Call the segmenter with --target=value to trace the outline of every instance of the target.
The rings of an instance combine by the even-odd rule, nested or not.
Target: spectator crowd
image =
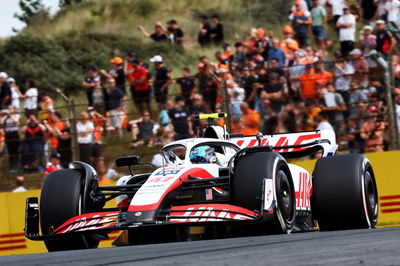
[[[171,141],[201,135],[205,125],[204,121],[196,121],[193,115],[211,112],[220,112],[228,107],[232,120],[230,127],[232,132],[253,135],[260,131],[266,134],[324,129],[334,129],[341,149],[359,153],[387,150],[389,141],[386,96],[386,89],[381,66],[373,59],[376,52],[391,65],[395,88],[400,88],[400,61],[397,55],[396,38],[388,28],[388,23],[398,23],[400,4],[399,0],[362,0],[356,5],[344,0],[295,0],[289,12],[287,25],[282,26],[281,33],[269,31],[261,27],[251,28],[246,36],[229,43],[225,41],[223,21],[218,14],[200,16],[197,40],[200,46],[215,47],[214,57],[201,56],[196,63],[197,70],[184,67],[179,77],[173,77],[168,64],[161,55],[155,55],[151,58],[141,58],[132,52],[127,52],[124,58],[118,56],[110,59],[110,70],[99,69],[95,66],[87,66],[86,76],[82,83],[89,107],[80,113],[77,121],[62,117],[56,109],[50,96],[36,88],[35,80],[26,80],[24,90],[20,90],[15,80],[4,72],[0,72],[0,102],[1,108],[0,151],[8,153],[9,169],[13,172],[30,169],[34,166],[42,167],[45,176],[56,169],[67,168],[72,161],[71,140],[72,122],[76,126],[80,160],[94,165],[100,176],[105,175],[106,169],[102,154],[103,136],[112,133],[123,139],[125,131],[130,131],[129,148],[134,149],[140,146],[162,145]],[[142,26],[137,27],[144,37],[156,42],[166,42],[184,47],[186,36],[176,20],[171,19],[165,28],[160,21],[155,24],[154,33],[150,33]],[[397,118],[400,123],[400,98],[399,93],[396,97]],[[128,120],[133,106],[139,115]],[[179,93],[174,93],[170,89],[173,84],[179,88]],[[217,125],[223,125],[226,121],[216,120]]]

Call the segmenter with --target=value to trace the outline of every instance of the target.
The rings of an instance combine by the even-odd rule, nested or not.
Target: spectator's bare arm
[[[143,26],[139,25],[138,27],[139,31],[141,31],[144,37],[145,36],[146,38],[150,38],[151,34],[145,30],[145,28]]]

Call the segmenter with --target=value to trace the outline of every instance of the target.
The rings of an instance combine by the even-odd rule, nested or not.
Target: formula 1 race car
[[[272,233],[288,233],[292,231],[357,229],[375,227],[378,216],[378,196],[373,169],[367,158],[357,154],[334,155],[337,148],[334,132],[326,130],[283,134],[247,136],[227,133],[224,128],[212,125],[211,119],[227,116],[223,114],[200,115],[197,119],[209,119],[209,124],[202,137],[175,141],[164,146],[162,152],[163,166],[148,173],[134,174],[131,168],[151,164],[141,163],[138,156],[121,157],[116,159],[116,167],[129,167],[130,174],[120,178],[115,186],[99,186],[95,171],[90,165],[75,161],[75,169],[65,169],[52,172],[46,179],[42,188],[39,205],[38,198],[27,198],[25,236],[32,240],[42,240],[49,251],[94,248],[98,246],[100,240],[107,239],[107,232],[122,231],[115,245],[153,243],[189,240],[193,235],[193,228],[200,228],[201,238],[215,238]],[[311,155],[316,154],[320,157],[312,174],[287,160]],[[115,208],[104,208],[105,203],[114,199],[117,203]]]

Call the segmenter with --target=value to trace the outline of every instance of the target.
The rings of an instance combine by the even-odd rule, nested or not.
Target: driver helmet
[[[190,152],[190,161],[193,163],[197,164],[206,163],[204,164],[218,163],[218,161],[214,148],[209,147],[211,146],[203,145],[205,146],[200,146],[194,149]]]

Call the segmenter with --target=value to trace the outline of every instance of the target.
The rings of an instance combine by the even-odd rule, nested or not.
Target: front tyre
[[[323,158],[317,161],[313,176],[313,184],[312,207],[314,218],[317,219],[320,230],[333,230],[352,229],[373,228],[376,226],[378,217],[378,194],[372,165],[364,155],[349,154]]]
[[[231,179],[231,194],[232,200],[235,205],[243,207],[250,210],[263,211],[263,185],[264,179],[272,179],[275,184],[275,198],[276,202],[273,215],[274,219],[272,223],[266,222],[265,232],[282,233],[290,233],[294,226],[296,211],[296,203],[294,186],[290,172],[286,162],[279,154],[271,152],[250,152],[237,159],[235,163],[234,175]]]
[[[43,185],[40,198],[40,221],[42,233],[46,235],[50,233],[61,225],[70,218],[82,214],[82,210],[86,209],[82,202],[84,175],[83,171],[76,169],[65,169],[61,170],[58,170],[49,174]],[[66,239],[52,240],[44,241],[45,245],[49,252],[56,251],[96,248],[100,242],[87,235],[84,235]]]

